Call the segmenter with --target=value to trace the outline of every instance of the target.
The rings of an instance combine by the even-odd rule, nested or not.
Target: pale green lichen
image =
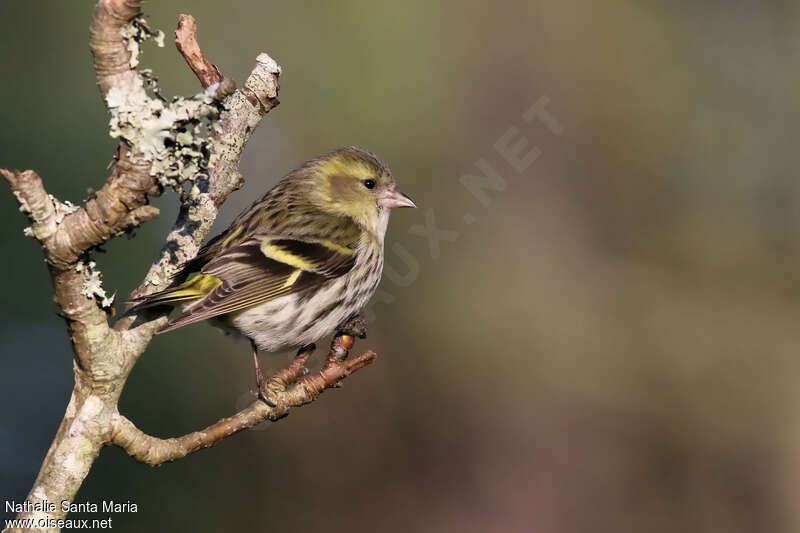
[[[55,212],[55,220],[56,224],[60,224],[63,220],[65,216],[79,209],[79,206],[74,205],[69,200],[63,202],[63,203],[56,198],[51,194],[47,195],[53,204]]]
[[[141,78],[137,78],[132,87],[115,87],[107,94],[107,102],[112,114],[110,122],[110,136],[124,139],[147,161],[151,161],[150,174],[157,176],[161,185],[177,188],[186,181],[195,181],[199,175],[203,175],[212,163],[210,131],[219,117],[221,107],[214,98],[217,87],[213,86],[191,98],[176,97],[168,104],[158,99],[151,98],[145,89]]]
[[[146,279],[145,282],[148,283],[153,286],[157,286],[161,284],[162,281],[160,276],[156,272],[152,272]]]
[[[111,88],[105,98],[111,113],[109,127],[111,137],[124,139],[143,160],[151,162],[150,174],[157,177],[162,186],[181,190],[184,183],[193,182],[207,176],[207,169],[213,163],[210,134],[212,130],[219,131],[217,123],[222,108],[219,84],[213,85],[204,91],[190,98],[177,97],[168,102],[159,94],[157,79],[149,69],[143,70]],[[131,56],[131,67],[139,64],[139,44],[150,37],[163,45],[163,33],[151,30],[141,17],[122,28],[122,35],[126,38]]]
[[[127,43],[127,48],[130,54],[130,58],[129,63],[131,68],[135,68],[139,65],[140,44],[148,39],[152,38],[159,47],[163,47],[165,35],[161,30],[154,31],[148,25],[144,16],[140,15],[121,28],[120,33]]]
[[[113,303],[116,293],[109,296],[102,286],[102,273],[97,267],[95,261],[89,261],[87,264],[80,260],[75,267],[76,272],[83,273],[84,281],[80,293],[88,298],[99,300],[99,303],[102,308],[110,308]]]

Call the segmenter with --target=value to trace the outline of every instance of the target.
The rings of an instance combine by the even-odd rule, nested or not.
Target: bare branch
[[[142,0],[98,0],[93,15],[93,19],[90,28],[90,47],[94,60],[94,67],[98,84],[104,98],[112,87],[130,84],[130,78],[138,76],[131,64],[131,53],[120,32],[123,27],[140,14]]]
[[[135,160],[133,156],[126,152],[116,162],[108,181],[87,201],[85,206],[68,215],[64,220],[63,229],[56,234],[52,255],[57,264],[72,264],[89,249],[100,245],[129,228],[132,221],[137,220],[141,223],[155,218],[158,214],[158,209],[146,205],[148,195],[160,196],[160,190],[147,170],[149,165]],[[137,211],[137,216],[130,216],[133,211]]]
[[[149,205],[144,205],[133,210],[128,213],[120,225],[120,229],[124,232],[139,226],[145,222],[153,220],[159,216],[160,211],[157,207]]]
[[[301,350],[290,365],[279,371],[271,378],[269,386],[274,395],[270,397],[276,406],[270,407],[262,400],[257,400],[235,415],[221,420],[205,429],[176,438],[162,439],[145,434],[124,416],[116,414],[111,442],[125,449],[127,453],[139,461],[152,466],[179,459],[195,451],[213,446],[224,438],[254,426],[266,420],[275,421],[287,415],[291,408],[313,402],[325,389],[337,387],[344,378],[373,362],[377,356],[372,350],[352,358],[347,358],[354,341],[354,336],[340,333],[335,336],[325,363],[321,371],[306,376],[305,362],[311,354],[311,350]]]
[[[108,327],[105,312],[99,308],[91,294],[87,295],[85,290],[91,274],[88,270],[74,267],[78,257],[74,257],[71,263],[62,262],[59,258],[63,256],[66,244],[72,240],[72,236],[81,237],[79,231],[85,231],[88,225],[75,226],[73,217],[80,214],[86,216],[86,209],[66,206],[46,193],[40,175],[31,170],[22,172],[0,169],[0,173],[7,181],[21,205],[21,210],[27,214],[32,223],[29,233],[42,244],[49,265],[54,288],[55,298],[67,323],[77,359],[85,365],[99,350],[106,348],[112,332]],[[126,221],[129,225],[152,216],[152,212],[144,211]],[[107,232],[113,230],[106,227]]]
[[[0,168],[0,173],[5,177],[20,203],[22,211],[27,213],[33,223],[28,233],[44,245],[47,262],[58,270],[70,269],[86,251],[102,244],[114,236],[157,217],[159,213],[157,208],[145,204],[147,191],[135,192],[132,186],[121,186],[118,181],[134,177],[136,172],[121,179],[120,167],[116,167],[114,173],[106,185],[81,207],[63,203],[47,194],[40,177],[34,171],[14,172]]]
[[[33,224],[29,233],[42,243],[51,237],[56,232],[56,211],[52,200],[44,188],[41,177],[34,171],[28,170],[22,172],[0,169],[0,173],[6,180],[20,204],[20,210],[27,215]]]
[[[176,35],[175,42],[177,48],[198,78],[204,88],[206,88],[216,83],[222,82],[223,77],[217,67],[209,62],[205,57],[197,41],[197,25],[193,16],[181,13],[175,35]]]

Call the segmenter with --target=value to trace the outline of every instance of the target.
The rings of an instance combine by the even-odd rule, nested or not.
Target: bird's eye
[[[375,181],[371,179],[368,179],[363,181],[364,186],[369,189],[373,189],[375,187],[376,183]]]

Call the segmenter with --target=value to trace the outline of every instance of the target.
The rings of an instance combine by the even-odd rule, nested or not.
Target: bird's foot
[[[278,403],[278,394],[284,390],[279,389],[271,380],[264,383],[260,384],[258,390],[258,398],[272,408],[276,407]]]
[[[271,408],[265,416],[271,420],[276,420],[287,415],[289,408],[311,402],[326,389],[339,387],[342,380],[354,372],[372,363],[377,356],[372,350],[353,357],[348,355],[357,337],[365,337],[365,325],[362,317],[356,316],[340,327],[332,340],[330,349],[321,370],[309,374],[305,365],[315,349],[313,344],[302,347],[289,365],[278,371],[267,380],[260,371],[256,360],[256,377],[258,385],[257,397]],[[254,345],[254,357],[256,353]]]
[[[340,326],[337,330],[337,334],[342,335],[347,335],[363,339],[365,339],[367,335],[367,326],[365,318],[359,314],[355,314]]]
[[[310,356],[315,351],[316,347],[313,343],[300,348],[290,365],[278,371],[268,380],[264,377],[256,363],[256,376],[258,388],[258,398],[265,402],[270,408],[275,408],[278,404],[280,395],[285,392],[287,388],[309,372],[304,365]]]

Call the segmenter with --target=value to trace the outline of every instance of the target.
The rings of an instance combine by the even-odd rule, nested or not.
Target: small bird
[[[132,311],[163,305],[182,306],[182,311],[157,332],[162,333],[206,319],[224,331],[250,340],[262,399],[271,403],[264,395],[257,356],[259,350],[272,352],[311,344],[330,333],[360,311],[373,295],[382,275],[384,240],[391,208],[416,206],[408,196],[399,191],[388,167],[374,154],[356,147],[344,147],[310,160],[293,171],[235,219],[228,229],[208,242],[193,259],[184,264],[169,289],[135,299]]]

